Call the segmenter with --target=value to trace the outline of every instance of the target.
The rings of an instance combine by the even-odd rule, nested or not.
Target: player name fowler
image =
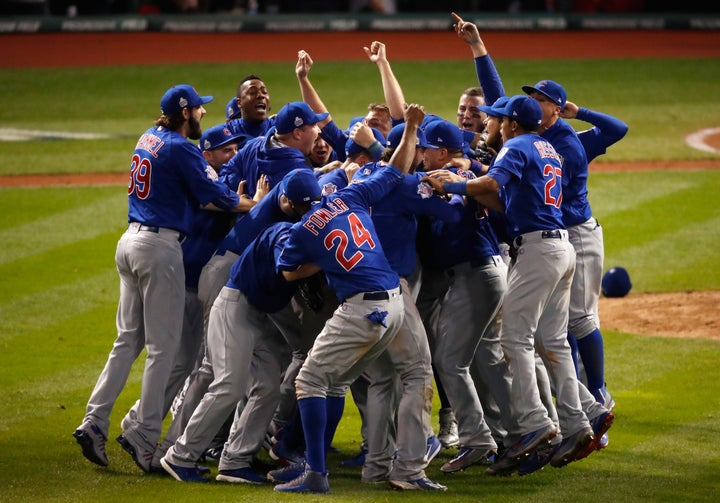
[[[310,232],[317,236],[320,229],[324,228],[327,223],[333,218],[339,214],[350,210],[348,207],[339,197],[335,199],[327,202],[327,206],[319,209],[312,213],[303,225]]]

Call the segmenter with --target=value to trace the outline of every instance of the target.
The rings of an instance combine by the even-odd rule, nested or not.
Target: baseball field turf
[[[114,440],[119,433],[119,421],[138,395],[143,362],[140,358],[113,412],[108,451],[110,466],[102,469],[85,460],[71,434],[83,417],[85,404],[114,340],[118,280],[113,259],[116,241],[126,226],[126,190],[122,184],[56,187],[0,187],[0,469],[0,501],[231,501],[256,502],[279,501],[442,501],[479,502],[716,501],[720,490],[720,339],[656,337],[605,330],[607,381],[617,405],[608,448],[562,469],[547,468],[527,477],[491,478],[479,466],[448,476],[438,470],[457,451],[445,450],[428,470],[428,476],[448,486],[447,494],[394,493],[385,487],[360,484],[360,470],[340,467],[339,461],[356,453],[360,439],[358,414],[350,399],[333,445],[341,451],[329,458],[331,494],[326,496],[278,495],[269,486],[181,484],[167,477],[144,475]],[[683,137],[693,131],[717,126],[720,115],[720,58],[628,59],[587,60],[496,60],[508,94],[518,93],[520,86],[549,77],[562,83],[575,103],[618,116],[631,126],[628,135],[591,169],[590,199],[605,234],[606,265],[624,265],[631,273],[634,295],[655,292],[720,290],[720,185],[719,154],[689,148]],[[242,76],[254,72],[267,82],[275,112],[285,103],[300,99],[292,62],[64,68],[0,69],[0,136],[31,130],[37,139],[0,142],[0,175],[126,172],[136,139],[156,118],[160,96],[173,83],[191,83],[202,93],[216,96],[202,125],[208,127],[224,120],[224,107]],[[459,93],[476,82],[471,60],[433,62],[398,62],[392,64],[408,101],[423,104],[427,111],[453,119]],[[370,62],[326,62],[317,57],[309,77],[339,124],[363,112],[368,102],[383,100],[376,68]],[[609,163],[658,161],[694,161],[690,168],[623,172],[606,169]],[[69,139],[67,133],[98,136]],[[437,402],[432,423],[437,426]]]

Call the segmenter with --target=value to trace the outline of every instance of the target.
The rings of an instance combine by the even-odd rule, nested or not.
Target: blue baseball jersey
[[[472,198],[467,198],[466,203],[462,210],[462,217],[459,221],[447,222],[436,218],[430,219],[428,232],[424,233],[419,244],[419,249],[424,265],[435,269],[446,269],[461,263],[499,254],[499,245],[489,217],[489,210]],[[467,179],[472,179],[476,176],[470,171],[453,168],[449,170]]]
[[[238,142],[238,149],[242,148],[246,142],[253,138],[265,135],[275,124],[275,117],[271,117],[259,122],[251,122],[241,118],[233,119],[227,122],[228,128],[235,134],[239,134],[244,137]]]
[[[519,235],[532,231],[564,228],[561,207],[563,203],[561,158],[550,142],[536,134],[524,134],[507,141],[495,158],[486,175],[494,178],[503,188],[502,192],[508,226],[509,239],[513,239]]]
[[[296,290],[296,283],[287,281],[277,269],[276,264],[288,237],[292,224],[288,222],[279,222],[269,226],[254,239],[232,266],[227,286],[242,291],[249,303],[261,311],[267,313],[277,312],[290,302]]]
[[[450,203],[434,193],[430,185],[420,181],[424,173],[406,174],[397,187],[371,207],[371,216],[390,266],[401,276],[408,277],[414,272],[416,263],[416,240],[418,224],[417,215],[423,215],[448,223],[460,223],[464,210],[464,204],[461,196],[453,196]],[[363,183],[380,165],[371,163],[362,167],[353,177],[353,183]]]
[[[390,266],[383,249],[368,208],[387,195],[402,180],[403,174],[393,166],[389,165],[377,169],[374,174],[363,183],[351,184],[331,194],[323,195],[321,201],[314,203],[309,211],[292,227],[289,239],[278,261],[278,269],[291,271],[306,263],[315,263],[324,271],[329,285],[341,301],[362,292],[385,291],[399,287],[399,276]]]
[[[580,224],[588,220],[593,215],[587,196],[588,162],[584,147],[580,141],[577,134],[570,124],[560,118],[540,136],[551,142],[562,161],[563,181],[563,201],[562,208],[564,226],[568,227]]]
[[[589,163],[597,157],[606,153],[608,147],[623,138],[628,130],[628,126],[622,121],[609,115],[580,107],[575,118],[593,124],[592,128],[578,132],[578,136],[582,144]]]
[[[239,255],[244,251],[250,242],[254,239],[265,229],[273,223],[283,221],[294,222],[299,219],[287,215],[280,209],[280,198],[282,194],[282,184],[278,184],[270,190],[270,192],[246,213],[240,216],[218,247],[218,251],[222,253],[229,250]]]
[[[212,256],[218,246],[230,230],[236,220],[236,214],[195,208],[189,209],[188,220],[190,224],[190,230],[186,238],[181,245],[183,252],[183,261],[185,272],[185,282],[187,288],[197,289],[200,273],[203,267]],[[206,166],[206,172],[209,179],[217,182],[217,174],[212,167]]]
[[[225,185],[217,183],[207,177],[205,170],[206,164],[197,146],[178,133],[159,126],[154,126],[146,131],[139,139],[136,145],[131,162],[128,189],[128,221],[153,226],[169,228],[188,234],[192,229],[187,217],[191,206],[198,207],[212,203],[223,210],[232,211],[239,203],[239,196]]]

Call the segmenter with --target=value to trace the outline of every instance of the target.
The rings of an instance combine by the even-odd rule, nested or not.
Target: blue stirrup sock
[[[603,339],[600,330],[596,328],[593,332],[582,338],[577,340],[578,353],[584,367],[588,385],[588,389],[599,402],[603,400],[600,390],[605,386],[604,367],[604,348]]]
[[[301,398],[297,401],[301,416],[306,448],[306,461],[309,470],[324,473],[326,472],[325,459],[325,433],[327,420],[326,399],[322,397]]]

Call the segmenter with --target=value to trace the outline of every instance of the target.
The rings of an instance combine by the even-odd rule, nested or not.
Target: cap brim
[[[532,86],[523,86],[522,89],[528,95],[533,92],[538,92],[542,94],[548,98],[549,100],[557,105],[558,104],[555,97],[552,96],[548,94],[542,90]]]
[[[330,114],[326,112],[326,113],[315,114],[315,123],[321,122],[322,121],[326,119],[329,115]]]
[[[214,96],[201,96],[200,99],[202,105],[206,104],[214,100]]]
[[[502,115],[498,109],[494,108],[491,106],[486,106],[482,105],[477,107],[478,109],[491,116],[496,117],[502,116]]]

